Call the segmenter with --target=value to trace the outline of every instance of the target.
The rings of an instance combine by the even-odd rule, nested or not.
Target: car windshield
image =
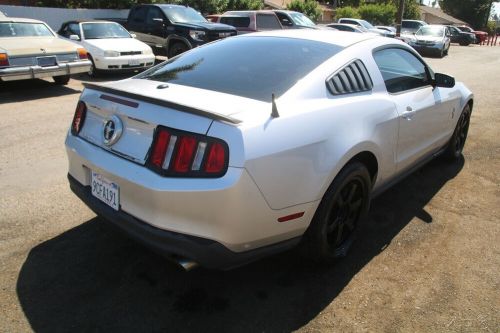
[[[312,27],[315,27],[315,25],[308,17],[301,13],[290,13],[290,15],[292,19],[296,25]]]
[[[161,7],[163,11],[169,20],[174,23],[180,23],[201,22],[208,22],[201,14],[192,8],[188,7],[178,6],[168,6],[164,7]]]
[[[36,37],[55,36],[46,25],[42,23],[20,22],[0,22],[0,37]]]
[[[368,22],[364,20],[359,20],[360,24],[366,29],[374,29],[374,26]]]
[[[172,83],[231,94],[263,101],[271,101],[272,93],[278,98],[312,70],[342,49],[338,46],[322,42],[290,38],[282,38],[250,36],[244,37],[230,38],[189,51],[137,76],[139,78]]]
[[[83,23],[82,26],[83,31],[83,35],[85,39],[95,39],[118,38],[129,38],[131,37],[127,30],[117,23],[107,22],[100,22],[98,23]]]
[[[423,26],[416,32],[416,35],[424,36],[441,37],[444,35],[444,29],[443,27],[439,27]]]

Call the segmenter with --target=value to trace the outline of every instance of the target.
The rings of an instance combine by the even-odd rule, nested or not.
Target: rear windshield
[[[270,37],[258,37],[251,36],[230,38],[200,47],[174,58],[159,66],[140,74],[137,78],[141,78],[172,83],[231,94],[263,101],[271,101],[271,93],[280,96],[316,67],[341,50],[341,47],[326,43],[301,39]]]
[[[235,27],[249,27],[250,23],[250,19],[249,17],[239,16],[222,16],[220,19],[220,23],[226,24]]]
[[[0,22],[0,37],[33,37],[50,36],[54,36],[47,26],[42,23],[20,22]]]

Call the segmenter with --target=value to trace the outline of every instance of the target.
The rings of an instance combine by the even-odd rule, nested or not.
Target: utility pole
[[[406,0],[400,0],[399,3],[396,20],[396,36],[399,37],[401,33],[401,26],[403,17],[404,9],[404,1]]]

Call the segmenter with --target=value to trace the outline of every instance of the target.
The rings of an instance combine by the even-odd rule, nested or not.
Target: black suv
[[[167,4],[156,4],[154,5],[138,5],[133,7],[130,11],[128,18],[126,22],[120,22],[132,33],[136,34],[137,38],[151,46],[155,52],[159,51],[165,54],[170,58],[190,49],[209,42],[223,38],[236,35],[237,33],[235,28],[228,25],[209,22],[198,12],[192,8],[184,6]]]

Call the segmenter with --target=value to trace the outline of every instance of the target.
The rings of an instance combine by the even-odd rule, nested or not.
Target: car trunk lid
[[[87,105],[87,112],[85,121],[79,136],[92,143],[116,154],[140,164],[145,164],[148,158],[156,129],[159,125],[170,128],[203,135],[207,133],[214,119],[235,126],[249,118],[249,114],[259,115],[265,117],[263,113],[257,110],[268,110],[266,117],[270,116],[271,108],[268,103],[246,99],[241,97],[178,85],[168,85],[155,81],[135,79],[129,79],[109,84],[86,84],[86,88],[82,94],[81,100]],[[109,120],[113,121],[113,130],[117,130],[117,122],[121,122],[121,135],[110,144],[105,141],[110,129],[108,125]],[[244,110],[252,110],[252,113],[245,113]]]

